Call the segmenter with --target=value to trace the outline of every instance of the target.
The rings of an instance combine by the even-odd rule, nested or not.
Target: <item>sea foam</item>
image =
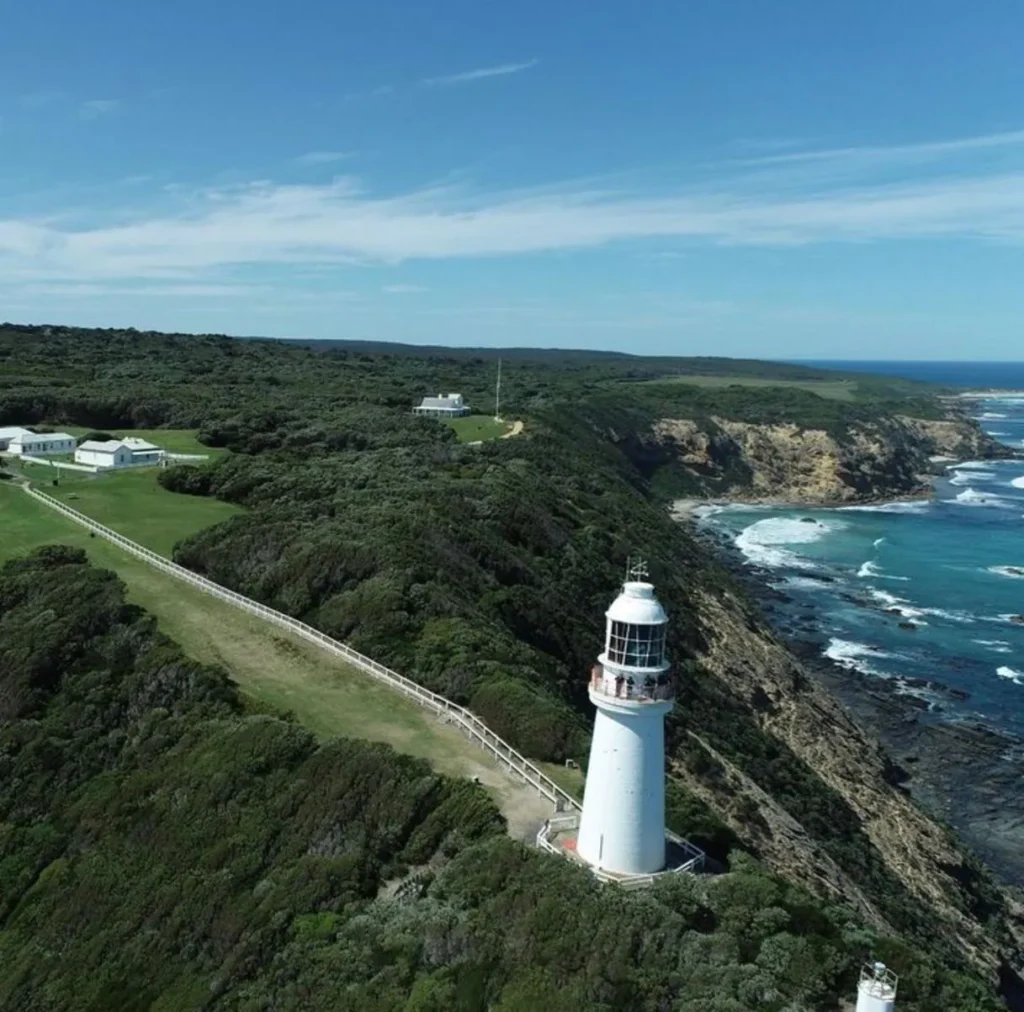
[[[1009,483],[1011,487],[1018,489],[1024,489],[1024,475],[1014,479]]]
[[[842,667],[878,677],[889,677],[866,661],[865,658],[891,658],[895,656],[864,644],[833,637],[824,651],[824,655]]]
[[[786,567],[805,569],[816,569],[817,565],[780,546],[813,543],[844,526],[834,523],[828,524],[817,521],[810,523],[786,518],[774,517],[758,521],[743,530],[735,539],[735,544],[751,563],[771,568]]]
[[[987,567],[987,571],[991,573],[1013,579],[1024,579],[1024,567],[1020,566],[1008,566],[996,565]]]
[[[999,508],[1014,508],[1014,504],[1001,497],[977,491],[973,487],[969,487],[949,501],[963,506]]]
[[[839,512],[864,512],[916,514],[927,512],[931,505],[930,501],[919,500],[915,501],[897,501],[886,503],[838,507]]]
[[[997,669],[997,675],[1002,678],[1013,681],[1017,685],[1024,684],[1024,672],[1016,670],[1007,666],[1002,666]]]
[[[992,652],[1000,654],[1008,654],[1012,652],[1011,646],[1008,641],[994,640],[975,639],[971,641],[976,644],[984,647]]]

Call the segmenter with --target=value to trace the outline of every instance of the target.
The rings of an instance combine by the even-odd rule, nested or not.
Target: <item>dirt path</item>
[[[520,435],[523,432],[524,424],[521,420],[516,420],[509,431],[503,434],[500,438],[506,439]]]

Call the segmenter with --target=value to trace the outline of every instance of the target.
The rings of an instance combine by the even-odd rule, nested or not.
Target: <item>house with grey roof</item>
[[[421,404],[413,409],[414,414],[431,417],[446,418],[464,416],[470,414],[470,407],[465,402],[461,394],[455,393],[439,394],[435,397],[424,397]]]

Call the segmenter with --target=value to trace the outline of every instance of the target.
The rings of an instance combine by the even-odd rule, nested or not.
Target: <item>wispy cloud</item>
[[[829,161],[892,162],[926,159],[999,148],[1010,148],[1024,146],[1024,129],[943,141],[937,141],[885,146],[857,146],[793,152],[763,156],[744,160],[744,165],[757,166]]]
[[[334,163],[350,158],[351,152],[331,151],[312,151],[296,157],[292,160],[294,164],[301,166],[316,166]]]
[[[206,279],[210,271],[268,265],[299,267],[357,262],[391,264],[407,261],[519,256],[652,241],[652,254],[701,244],[777,246],[912,239],[953,238],[1024,243],[1024,146],[1018,153],[1014,133],[931,143],[933,160],[924,172],[912,163],[878,181],[871,170],[854,180],[815,179],[799,190],[773,168],[745,168],[731,177],[656,191],[629,188],[619,179],[603,188],[592,180],[521,191],[480,192],[454,185],[379,196],[352,177],[321,185],[285,185],[266,182],[161,195],[156,206],[169,200],[177,210],[145,213],[134,207],[98,223],[95,209],[75,217],[66,209],[55,208],[46,218],[0,218],[0,277],[28,281],[124,281],[161,278],[181,284]],[[958,158],[964,150],[1001,152],[999,159],[979,159],[965,167]]]
[[[425,293],[429,291],[428,287],[412,284],[392,284],[382,286],[381,291],[387,294],[418,294]]]
[[[525,62],[507,63],[457,73],[422,79],[420,83],[427,87],[460,85],[490,78],[516,74],[530,69],[538,65],[538,59],[533,59]]]
[[[95,99],[83,102],[80,106],[79,111],[80,118],[87,121],[98,119],[111,113],[117,109],[121,104],[119,100],[113,99]]]

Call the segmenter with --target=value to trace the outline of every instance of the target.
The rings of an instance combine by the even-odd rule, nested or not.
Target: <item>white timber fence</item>
[[[533,764],[492,731],[472,712],[328,636],[311,626],[215,583],[134,542],[52,497],[26,484],[22,488],[30,496],[156,568],[239,608],[287,630],[345,660],[348,664],[405,695],[435,714],[443,721],[457,727],[504,768],[521,779],[554,804],[556,811],[581,810],[579,802]]]
[[[45,458],[22,454],[19,459],[32,463],[62,470],[68,470],[96,474],[100,469],[95,466],[51,460]]]

